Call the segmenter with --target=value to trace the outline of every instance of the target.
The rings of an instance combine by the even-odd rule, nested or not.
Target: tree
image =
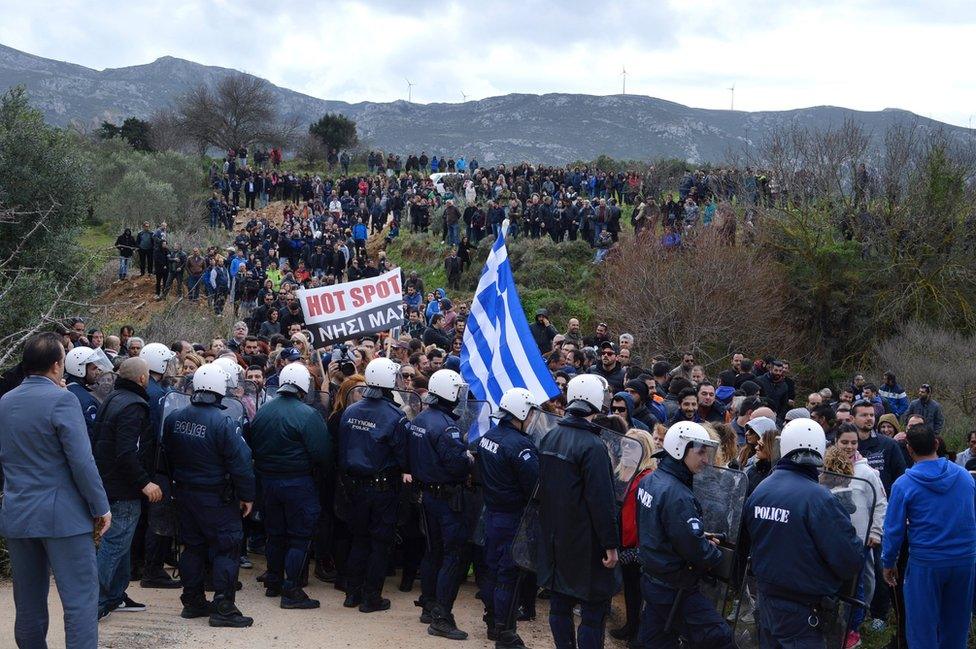
[[[114,137],[120,137],[130,144],[137,151],[149,152],[154,150],[151,143],[151,127],[150,123],[134,117],[126,118],[121,127],[106,121],[103,122],[98,132],[98,136],[102,139],[110,139]]]
[[[273,88],[267,81],[250,75],[234,74],[221,79],[214,88],[204,84],[196,86],[177,100],[175,111],[180,125],[187,137],[203,149],[211,146],[223,150],[247,147],[260,143],[284,146],[289,143],[297,128],[296,121],[284,121],[279,113]]]
[[[330,113],[325,115],[309,127],[309,133],[317,137],[328,151],[346,149],[358,145],[358,137],[355,122],[347,117],[337,113]]]
[[[27,95],[22,86],[6,91],[0,100],[0,304],[0,368],[9,365],[29,336],[52,321],[63,317],[76,307],[69,303],[84,294],[87,277],[102,258],[83,254],[78,240],[90,199],[91,189],[83,158],[72,134],[45,125],[40,112],[30,107]]]

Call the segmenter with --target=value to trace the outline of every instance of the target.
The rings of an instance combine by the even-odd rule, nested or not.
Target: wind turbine
[[[409,79],[405,79],[408,86],[408,103],[412,103],[412,86],[414,85]]]
[[[730,92],[730,110],[734,112],[734,97],[735,83],[733,82],[732,86],[728,88],[727,88]]]
[[[626,71],[625,66],[622,66],[622,75],[623,81],[622,94],[625,95],[626,93],[626,75],[627,75]]]

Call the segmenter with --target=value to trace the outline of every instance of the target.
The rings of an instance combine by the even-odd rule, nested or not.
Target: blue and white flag
[[[506,219],[501,229],[501,236],[496,238],[481,275],[466,323],[461,354],[461,373],[469,388],[470,395],[477,400],[486,401],[489,407],[482,408],[476,427],[472,426],[468,438],[471,443],[490,428],[489,415],[496,410],[503,393],[513,387],[527,388],[540,404],[557,396],[560,392],[532,336],[518,296],[505,242],[509,224]]]

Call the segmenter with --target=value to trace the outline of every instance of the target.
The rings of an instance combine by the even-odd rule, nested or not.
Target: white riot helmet
[[[447,402],[454,403],[458,402],[460,398],[462,389],[468,386],[459,374],[452,370],[446,369],[442,369],[435,372],[430,378],[428,384],[428,393],[433,395]]]
[[[682,460],[689,445],[696,445],[717,448],[719,443],[712,440],[704,427],[699,423],[688,421],[683,421],[674,424],[667,430],[663,444],[664,450],[672,457],[677,460]]]
[[[524,388],[511,388],[504,393],[499,402],[499,410],[512,416],[520,421],[524,421],[528,416],[532,408],[537,405],[536,400],[530,391]]]
[[[140,352],[139,357],[146,362],[150,371],[162,375],[166,374],[168,362],[176,356],[176,353],[171,350],[164,344],[154,342],[144,346]]]
[[[65,355],[64,368],[65,373],[71,376],[84,379],[86,377],[87,365],[96,361],[97,357],[96,350],[89,347],[82,346],[74,348]]]
[[[591,415],[600,412],[603,407],[608,384],[605,378],[594,374],[582,374],[571,379],[568,384],[566,396],[568,405],[578,402],[583,402],[591,408]]]
[[[228,378],[226,373],[215,363],[210,363],[202,366],[195,371],[193,375],[193,386],[194,392],[209,392],[221,396],[226,395]]]
[[[242,373],[242,368],[237,362],[230,358],[226,357],[214,359],[213,364],[223,370],[228,379],[228,387],[235,390],[239,385],[240,374]]]
[[[400,365],[387,358],[376,358],[367,364],[364,375],[366,384],[371,387],[386,389],[395,389],[397,377],[400,370]]]
[[[807,418],[799,418],[786,423],[782,430],[779,438],[780,452],[781,457],[787,458],[793,453],[793,461],[798,464],[809,464],[821,467],[826,449],[826,441],[823,429],[817,422]]]
[[[297,363],[291,363],[284,367],[279,374],[279,383],[278,392],[295,390],[296,388],[302,395],[310,393],[312,380],[310,373],[304,364],[295,362]]]

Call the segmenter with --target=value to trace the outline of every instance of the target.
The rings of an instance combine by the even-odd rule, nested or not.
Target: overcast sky
[[[325,99],[386,101],[407,98],[407,77],[414,83],[413,98],[417,102],[460,101],[510,93],[570,92],[603,95],[621,92],[623,66],[627,67],[626,90],[704,108],[729,108],[733,83],[736,110],[775,110],[828,104],[866,110],[898,107],[963,126],[976,125],[976,72],[973,65],[976,0],[794,0],[690,0],[658,1],[511,0],[402,2],[205,0],[125,3],[94,0],[30,1],[6,11],[0,24],[0,43],[31,53],[100,69],[146,63],[165,55],[244,70],[286,87]]]

